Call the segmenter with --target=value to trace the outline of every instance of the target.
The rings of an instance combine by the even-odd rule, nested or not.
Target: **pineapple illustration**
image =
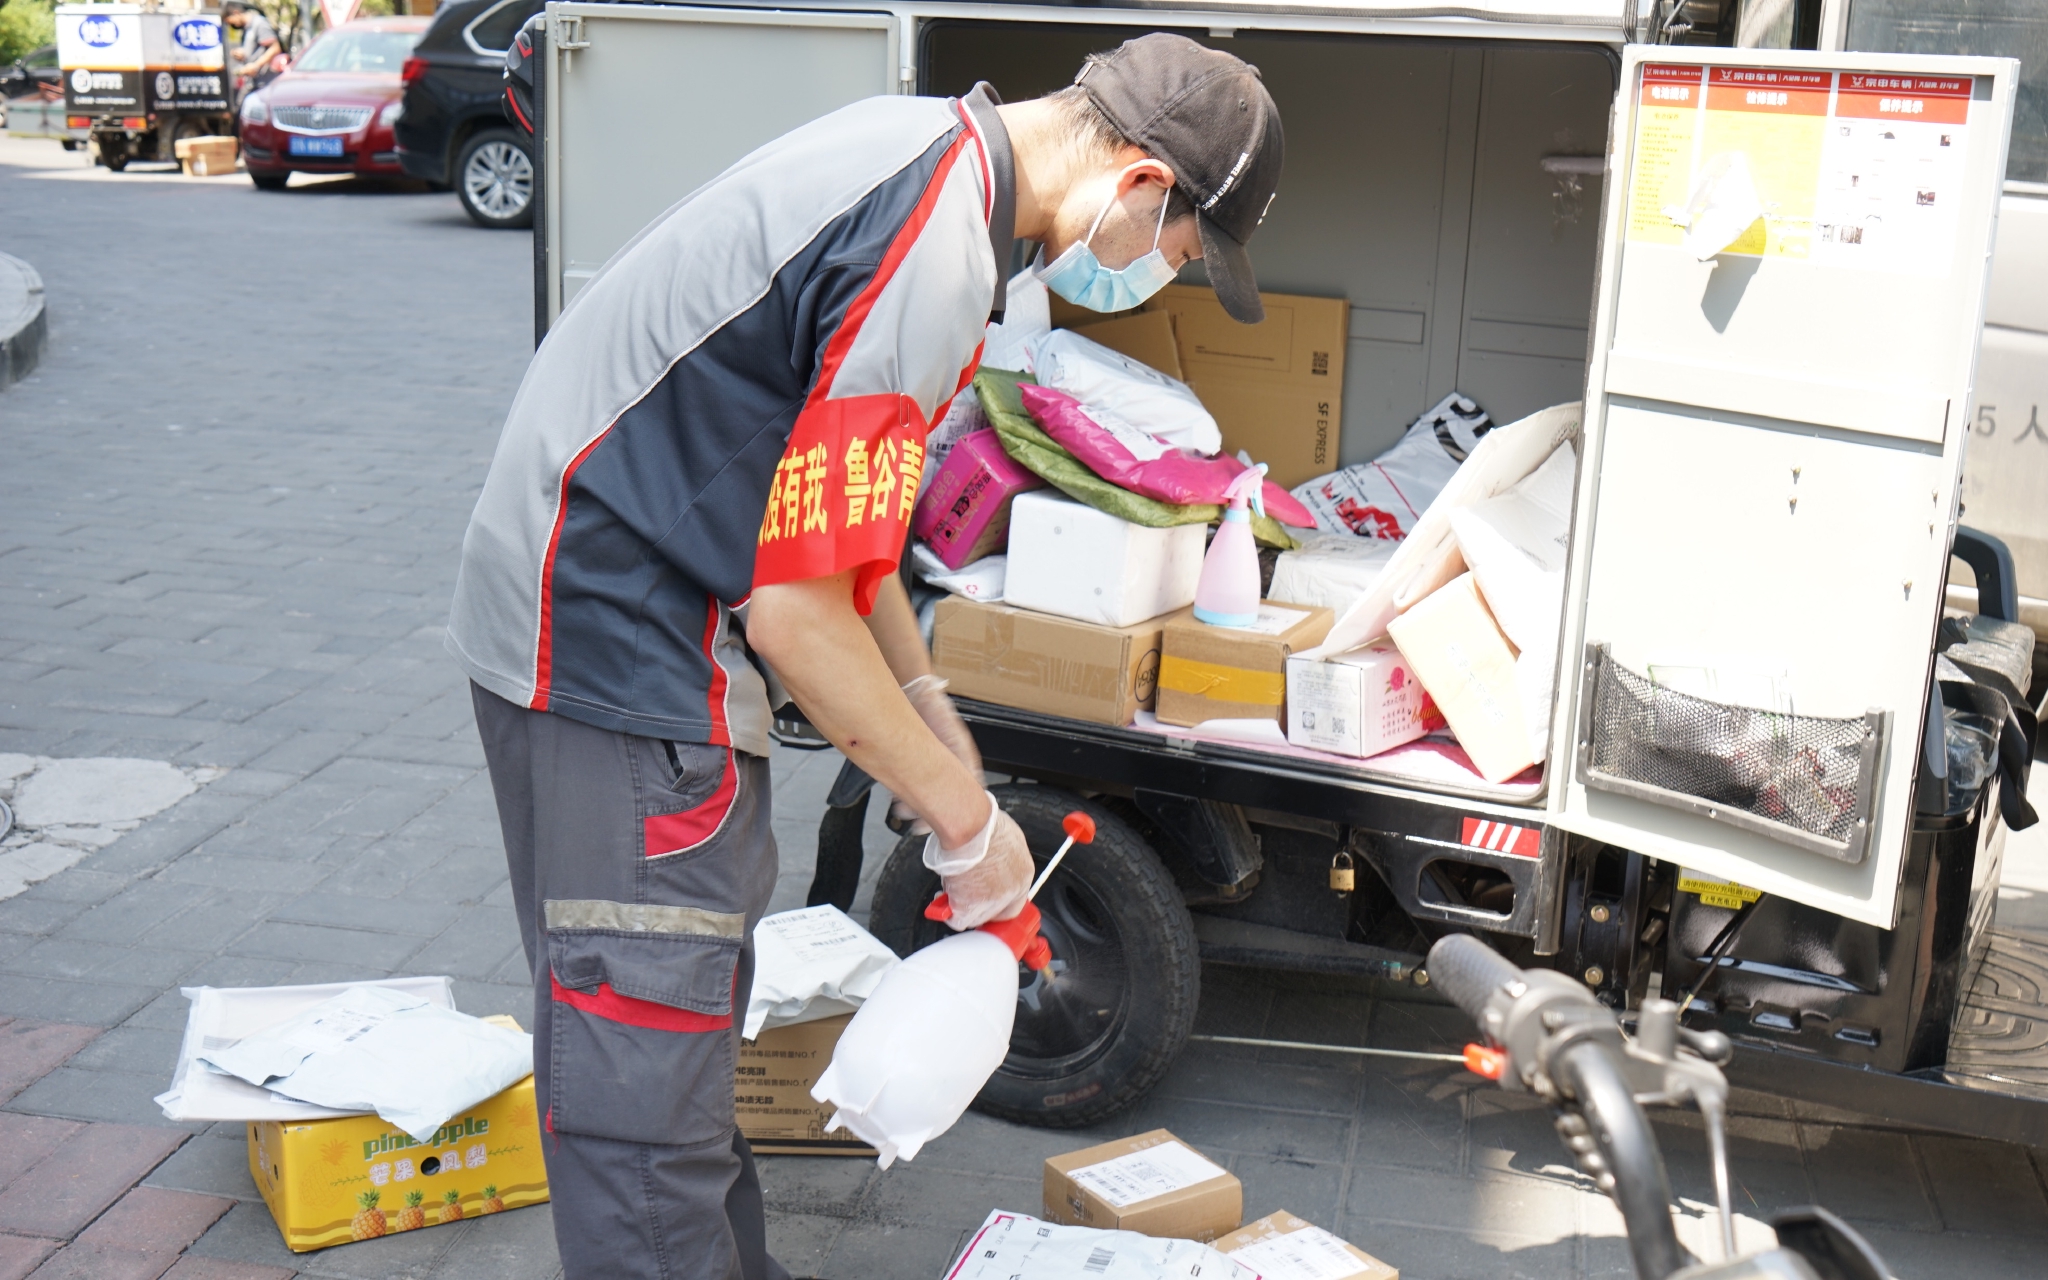
[[[405,1208],[398,1213],[396,1228],[399,1232],[426,1226],[425,1213],[421,1206],[424,1198],[423,1193],[418,1191],[410,1191],[405,1195]]]
[[[460,1220],[465,1216],[460,1201],[460,1193],[453,1188],[443,1193],[444,1205],[440,1212],[440,1222],[444,1224]]]
[[[351,1226],[353,1240],[363,1240],[381,1237],[386,1234],[387,1226],[386,1216],[378,1207],[380,1193],[374,1189],[360,1193],[356,1198],[361,1209],[353,1218]]]
[[[481,1212],[486,1214],[500,1212],[506,1208],[495,1185],[486,1185],[483,1189],[484,1198],[481,1208]]]

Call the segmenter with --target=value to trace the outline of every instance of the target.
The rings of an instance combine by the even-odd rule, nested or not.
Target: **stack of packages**
[[[925,482],[912,524],[911,566],[932,593],[919,603],[937,671],[962,696],[1103,724],[1127,726],[1171,689],[1174,629],[1189,620],[1211,527],[1223,517],[1226,490],[1259,459],[1280,482],[1297,482],[1324,465],[1341,386],[1345,302],[1267,295],[1268,323],[1244,327],[1229,321],[1207,290],[1169,287],[1142,309],[1075,328],[1058,328],[1045,287],[1025,275],[1010,283],[1007,322],[991,327],[979,374],[930,434]],[[1286,647],[1257,683],[1257,712],[1282,722],[1284,654],[1315,643],[1334,618],[1327,608],[1262,619],[1262,642],[1277,637]],[[1251,532],[1270,553],[1298,548],[1314,517],[1282,484],[1267,480]]]
[[[1235,325],[1206,290],[1171,286],[1139,310],[1085,324],[1026,275],[1011,282],[1007,323],[990,327],[980,373],[932,431],[911,559],[926,593],[920,607],[937,670],[961,696],[1113,726],[1189,726],[1202,735],[1269,748],[1371,758],[1428,737],[1457,774],[1510,783],[1544,758],[1547,743],[1576,457],[1577,405],[1559,406],[1498,429],[1470,398],[1449,394],[1377,459],[1332,471],[1349,305],[1343,300],[1265,294],[1266,323]],[[1263,549],[1259,590],[1225,626],[1196,606],[1210,526],[1221,517],[1227,489],[1256,459],[1268,469],[1251,532]]]
[[[1061,1280],[1084,1275],[1140,1280],[1398,1280],[1398,1271],[1338,1237],[1283,1210],[1242,1226],[1243,1190],[1237,1178],[1165,1130],[1155,1131],[1046,1159],[1044,1166],[1042,1218],[1007,1210],[992,1211],[945,1274],[948,1280]]]
[[[1576,465],[1579,405],[1557,406],[1468,441],[1460,411],[1472,405],[1453,398],[1417,424],[1399,446],[1376,462],[1317,480],[1299,491],[1323,524],[1399,528],[1392,552],[1318,647],[1288,657],[1288,741],[1297,746],[1354,757],[1372,757],[1433,734],[1454,739],[1465,767],[1493,784],[1512,782],[1546,758]],[[1433,492],[1418,494],[1416,464],[1425,460],[1441,473]],[[1399,493],[1376,503],[1374,489]]]

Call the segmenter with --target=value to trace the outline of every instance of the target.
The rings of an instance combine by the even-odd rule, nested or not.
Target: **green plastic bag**
[[[1022,401],[1019,384],[1036,381],[1028,374],[983,368],[972,382],[979,402],[1010,458],[1076,500],[1140,526],[1164,527],[1220,521],[1224,509],[1218,504],[1171,504],[1133,492],[1102,478],[1049,436],[1031,418]],[[1254,514],[1253,531],[1257,543],[1289,551],[1301,545],[1275,520]]]

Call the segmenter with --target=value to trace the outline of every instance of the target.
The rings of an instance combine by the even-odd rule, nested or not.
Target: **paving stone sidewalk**
[[[248,1177],[241,1125],[170,1125],[150,1100],[166,1086],[186,1013],[179,986],[318,982],[406,973],[451,974],[464,1010],[529,1017],[530,1001],[465,686],[439,647],[459,538],[530,345],[530,243],[470,227],[449,196],[339,182],[260,194],[241,180],[91,171],[50,143],[0,139],[0,247],[38,265],[49,285],[51,345],[42,367],[0,401],[0,751],[45,758],[130,757],[225,769],[187,798],[0,905],[0,1173],[0,1280],[22,1275],[415,1277],[543,1280],[559,1273],[545,1206],[298,1256],[286,1252]],[[1042,1156],[1111,1134],[1168,1126],[1241,1176],[1251,1216],[1285,1206],[1398,1265],[1406,1278],[1625,1276],[1627,1257],[1612,1208],[1568,1170],[1546,1115],[1451,1068],[1193,1044],[1152,1099],[1096,1133],[1050,1133],[972,1116],[915,1160],[885,1173],[854,1159],[764,1159],[773,1247],[794,1271],[850,1280],[933,1278],[991,1207],[1036,1208]],[[2042,1153],[1745,1096],[1734,1137],[1745,1241],[1769,1209],[1818,1200],[1859,1223],[1906,1278],[2034,1275],[2048,1239]],[[1396,988],[1208,967],[1202,1031],[1390,1047],[1452,1047],[1468,1034],[1456,1013]],[[834,755],[783,753],[773,762],[784,867],[776,905],[799,905]],[[1713,1230],[1698,1133],[1677,1120],[1664,1126],[1689,1238],[1704,1248]],[[2030,845],[2015,902],[2048,920],[2048,855]],[[870,872],[891,841],[871,827]]]

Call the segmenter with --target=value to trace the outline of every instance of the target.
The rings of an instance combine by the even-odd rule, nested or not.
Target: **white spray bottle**
[[[1193,612],[1196,619],[1207,624],[1228,627],[1249,627],[1257,622],[1260,591],[1260,567],[1251,525],[1251,511],[1264,515],[1263,486],[1267,465],[1262,463],[1249,467],[1232,481],[1225,494],[1228,505],[1221,524],[1208,549],[1198,582]]]

